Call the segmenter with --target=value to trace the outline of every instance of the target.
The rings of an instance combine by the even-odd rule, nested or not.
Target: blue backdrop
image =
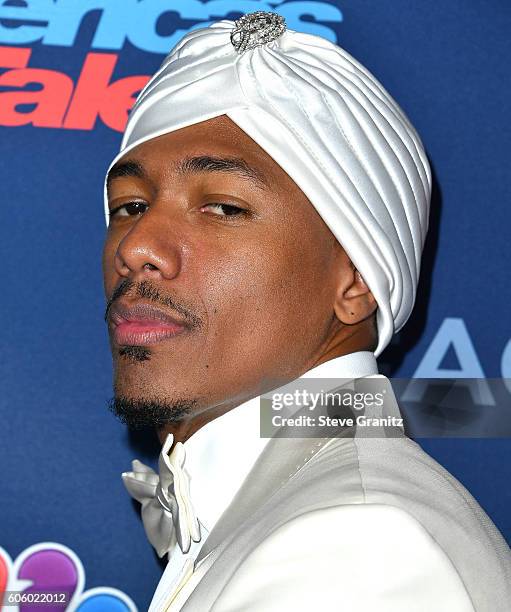
[[[22,577],[49,586],[53,576],[76,591],[75,604],[82,610],[125,610],[131,608],[125,593],[140,610],[146,610],[162,568],[145,538],[137,504],[132,503],[119,478],[134,457],[155,465],[157,441],[129,433],[105,409],[111,394],[111,362],[105,325],[100,258],[105,230],[102,197],[103,174],[120,146],[121,132],[134,97],[179,37],[192,27],[254,10],[275,10],[284,15],[290,28],[316,33],[338,42],[372,71],[399,102],[422,137],[436,175],[432,217],[416,310],[406,327],[380,359],[382,371],[393,376],[511,377],[511,351],[509,262],[511,120],[509,110],[511,47],[511,4],[506,0],[450,0],[440,3],[417,0],[261,1],[247,0],[0,0],[0,144],[2,171],[2,328],[0,458],[0,587],[14,589]],[[511,444],[509,440],[433,440],[419,441],[470,490],[511,542]]]

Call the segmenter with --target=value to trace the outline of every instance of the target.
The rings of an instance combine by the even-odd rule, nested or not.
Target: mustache
[[[154,286],[148,281],[144,281],[137,283],[128,279],[124,279],[114,290],[108,301],[105,309],[104,318],[106,323],[109,312],[116,300],[131,292],[133,296],[147,299],[171,309],[183,317],[187,325],[192,329],[197,329],[203,326],[203,320],[195,314],[187,307],[180,303],[175,301],[171,296],[162,293],[158,288]]]

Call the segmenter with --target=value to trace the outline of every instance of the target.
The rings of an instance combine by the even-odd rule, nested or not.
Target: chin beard
[[[127,425],[129,429],[135,430],[148,429],[157,429],[168,424],[177,424],[184,418],[191,414],[197,404],[197,400],[179,400],[171,402],[163,401],[155,399],[141,398],[134,399],[123,396],[114,396],[108,403],[109,410],[123,423]]]

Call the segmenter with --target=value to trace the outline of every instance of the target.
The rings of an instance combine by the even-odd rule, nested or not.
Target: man
[[[337,436],[292,438],[291,426],[269,440],[259,437],[259,396],[298,379],[341,379],[353,387],[363,381],[387,382],[377,374],[376,358],[409,317],[414,302],[428,217],[432,175],[420,139],[402,111],[372,75],[342,49],[318,37],[287,30],[280,15],[257,12],[234,22],[225,20],[188,34],[172,51],[139,96],[129,118],[119,154],[110,165],[104,190],[108,227],[103,260],[107,313],[115,371],[113,411],[131,426],[154,426],[162,443],[158,474],[136,460],[123,478],[130,493],[141,502],[144,527],[158,554],[170,559],[149,610],[246,611],[294,610],[504,612],[511,603],[511,554],[501,535],[467,491],[403,433],[391,388],[380,414],[393,417],[377,436],[365,436],[362,427],[342,427]]]

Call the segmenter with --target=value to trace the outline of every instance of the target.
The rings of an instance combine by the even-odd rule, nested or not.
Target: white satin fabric
[[[175,436],[169,433],[160,452],[158,473],[138,460],[132,462],[133,471],[122,473],[123,481],[130,495],[142,504],[141,516],[147,536],[160,558],[174,547],[176,541],[183,552],[187,554],[193,542],[198,542],[204,538],[204,527],[197,518],[191,501],[189,475],[185,467],[186,453],[183,442],[178,442],[170,453]]]
[[[234,21],[222,20],[207,27],[190,32],[176,45],[138,97],[129,117],[119,153],[112,162],[109,169],[127,152],[147,140],[223,114],[229,117],[270,155],[288,174],[306,195],[345,250],[371,290],[378,304],[377,316],[379,339],[375,355],[379,355],[393,336],[407,321],[414,303],[419,274],[421,254],[427,230],[431,187],[431,171],[419,136],[402,110],[373,76],[347,52],[321,37],[289,30],[273,42],[238,54],[229,40]],[[105,213],[109,223],[105,181]]]
[[[199,517],[201,526],[201,540],[199,544],[193,542],[190,550],[184,553],[176,541],[168,553],[168,564],[153,597],[149,612],[161,612],[174,600],[173,609],[189,590],[192,583],[201,575],[196,570],[191,584],[190,580],[193,573],[193,564],[212,530],[237,493],[249,472],[265,449],[270,439],[260,437],[260,397],[255,397],[206,424],[183,444],[186,455],[185,467],[190,477],[190,500],[195,513]],[[373,354],[367,351],[361,351],[333,359],[313,368],[303,375],[308,378],[352,379],[377,374],[377,364]],[[158,546],[149,538],[154,547]]]

